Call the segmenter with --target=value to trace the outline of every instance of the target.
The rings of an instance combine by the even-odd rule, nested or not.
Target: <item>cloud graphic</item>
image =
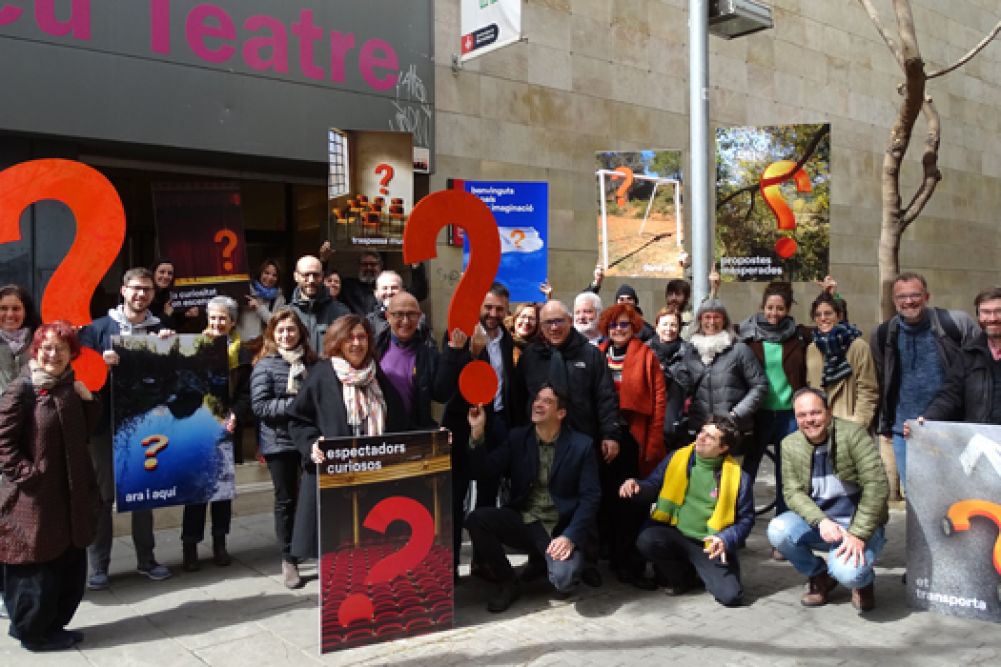
[[[539,233],[534,227],[507,227],[499,226],[498,229],[502,246],[501,250],[502,254],[509,253],[533,253],[542,249],[544,245]]]

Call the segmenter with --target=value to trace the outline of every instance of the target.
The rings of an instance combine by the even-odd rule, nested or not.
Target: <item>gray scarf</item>
[[[781,343],[795,336],[797,331],[795,320],[789,316],[784,317],[778,324],[772,324],[768,322],[763,313],[758,313],[749,317],[740,324],[739,331],[740,340],[745,341],[751,340],[775,343]]]
[[[36,390],[48,390],[57,384],[67,380],[73,383],[74,377],[74,373],[71,366],[67,365],[66,369],[60,376],[53,376],[42,368],[35,359],[31,359],[28,363],[32,384]]]
[[[288,375],[286,390],[288,394],[297,394],[302,381],[305,376],[306,367],[303,361],[304,355],[304,347],[301,345],[291,350],[287,350],[278,348],[278,353],[286,362],[290,364]]]
[[[29,331],[27,326],[19,329],[11,331],[0,329],[0,342],[7,344],[11,351],[12,355],[16,356],[28,345],[29,339]]]

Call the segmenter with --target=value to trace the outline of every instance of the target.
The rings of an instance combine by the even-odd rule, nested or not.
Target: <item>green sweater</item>
[[[854,422],[834,417],[830,426],[831,455],[836,478],[858,484],[861,489],[861,496],[848,531],[862,540],[868,540],[876,529],[887,522],[889,486],[877,445],[865,429]],[[811,473],[814,447],[798,429],[781,441],[781,457],[783,494],[789,509],[802,517],[813,527],[826,517],[811,497],[812,484]]]

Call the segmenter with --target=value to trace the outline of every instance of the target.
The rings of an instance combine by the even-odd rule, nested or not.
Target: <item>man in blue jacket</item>
[[[637,538],[637,548],[643,556],[653,562],[660,575],[668,580],[667,593],[677,595],[697,586],[699,579],[720,604],[737,607],[743,601],[737,547],[747,539],[754,522],[752,484],[748,475],[732,457],[740,442],[740,433],[734,420],[728,416],[716,415],[701,428],[694,444],[681,448],[665,459],[649,477],[641,481],[629,478],[620,486],[620,496],[652,504],[651,517]]]
[[[466,526],[477,554],[499,579],[498,592],[487,601],[487,610],[500,613],[507,609],[519,595],[518,581],[503,548],[507,546],[529,553],[529,563],[522,575],[525,580],[544,571],[558,592],[567,594],[578,584],[585,566],[583,547],[595,535],[600,493],[597,461],[591,439],[563,424],[567,414],[566,398],[557,394],[552,385],[544,385],[536,393],[531,406],[531,426],[512,429],[505,441],[492,447],[485,447],[486,415],[482,406],[471,406],[468,415],[473,472],[509,477],[511,482],[510,501],[503,507],[479,507],[466,518]]]

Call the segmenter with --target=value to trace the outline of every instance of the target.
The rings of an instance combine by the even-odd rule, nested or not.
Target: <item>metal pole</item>
[[[606,193],[604,173],[598,173],[600,189],[600,212],[602,223],[602,239],[603,261],[604,270],[608,271],[608,229],[607,220]]]
[[[708,292],[708,275],[711,269],[711,240],[708,209],[710,198],[708,182],[708,157],[709,149],[708,126],[709,113],[708,62],[708,13],[707,0],[689,0],[689,33],[690,55],[689,90],[690,104],[690,149],[691,171],[692,251],[693,303],[696,310]]]

